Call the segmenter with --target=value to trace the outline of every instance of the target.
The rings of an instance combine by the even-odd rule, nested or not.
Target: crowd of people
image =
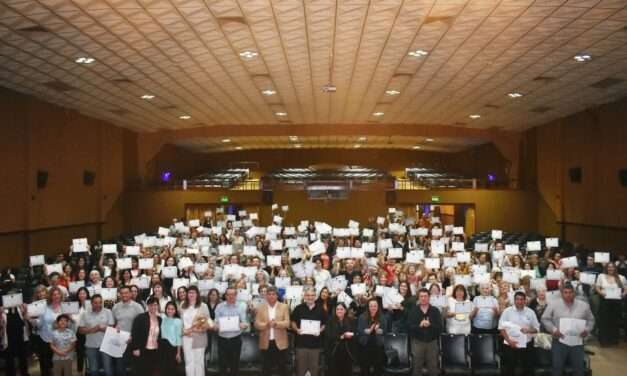
[[[568,360],[576,375],[583,375],[583,345],[588,336],[595,335],[602,346],[617,345],[627,291],[625,256],[564,251],[555,238],[521,244],[507,244],[501,231],[494,230],[486,239],[469,241],[462,227],[446,224],[432,212],[408,218],[393,209],[385,216],[373,218],[363,226],[351,219],[346,228],[334,228],[322,222],[302,221],[292,226],[275,210],[271,226],[261,227],[256,213],[205,212],[205,218],[174,222],[168,227],[160,227],[155,234],[140,234],[127,244],[116,243],[89,245],[87,239],[75,239],[67,251],[53,257],[31,256],[30,279],[37,282],[33,292],[15,290],[15,272],[8,268],[2,274],[3,306],[0,310],[0,345],[8,374],[28,375],[31,353],[39,362],[40,375],[70,376],[76,369],[79,374],[104,375],[176,375],[183,367],[187,376],[200,376],[205,374],[205,355],[217,335],[220,375],[237,375],[243,333],[256,332],[263,357],[263,374],[287,374],[288,332],[293,332],[296,376],[320,374],[320,354],[324,353],[330,374],[347,376],[357,362],[363,375],[381,375],[387,356],[383,340],[388,333],[405,333],[409,336],[415,374],[438,374],[438,339],[443,332],[456,335],[495,334],[502,340],[504,375],[516,368],[531,369],[531,351],[535,345],[552,349],[553,375],[559,376]]]

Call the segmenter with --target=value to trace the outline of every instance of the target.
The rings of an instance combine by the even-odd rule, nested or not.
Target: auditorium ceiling
[[[336,124],[378,124],[425,125],[520,131],[627,95],[627,9],[625,0],[208,0],[5,0],[0,3],[0,85],[141,132],[190,129],[208,126]],[[241,146],[253,148],[264,143],[276,147],[291,145],[288,139],[236,139]],[[354,148],[355,139],[340,140],[323,133],[311,144]],[[376,144],[413,148],[417,140],[379,140]],[[218,141],[192,139],[179,142],[192,145]]]

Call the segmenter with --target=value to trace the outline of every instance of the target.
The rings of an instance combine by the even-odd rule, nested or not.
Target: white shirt
[[[510,306],[503,311],[500,318],[498,328],[500,330],[505,328],[503,324],[507,322],[515,324],[521,327],[532,328],[539,332],[540,326],[537,317],[534,311],[529,308],[525,306],[520,310],[514,306]],[[533,334],[527,334],[527,342],[530,342],[533,338]]]
[[[268,320],[271,321],[276,319],[276,309],[277,303],[275,303],[275,304],[272,308],[269,304],[268,307]],[[269,338],[270,340],[274,340],[275,338],[274,328],[271,327],[270,330],[270,334]]]

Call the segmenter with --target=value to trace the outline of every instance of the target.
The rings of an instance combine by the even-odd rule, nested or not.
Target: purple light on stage
[[[488,181],[490,182],[494,182],[496,179],[495,175],[491,174],[488,174]]]
[[[169,182],[171,178],[172,175],[171,172],[166,172],[168,171],[161,173],[161,180],[165,183]]]

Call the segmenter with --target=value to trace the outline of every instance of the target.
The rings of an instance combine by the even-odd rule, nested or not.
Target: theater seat
[[[500,359],[496,351],[496,339],[495,335],[489,334],[477,334],[469,336],[472,370],[473,375],[499,375],[501,372]]]
[[[551,350],[546,350],[539,348],[534,348],[534,376],[548,376],[552,374],[552,354]],[[592,376],[592,371],[590,367],[590,361],[588,355],[584,353],[584,364],[585,374],[588,376]],[[567,364],[564,370],[564,375],[573,375],[572,368]]]
[[[244,333],[242,336],[242,346],[241,350],[239,367],[240,373],[260,373],[262,370],[262,356],[259,347],[259,339],[256,334],[248,333]]]
[[[211,344],[209,351],[207,351],[205,355],[206,363],[206,373],[209,375],[220,375],[219,367],[218,350],[218,346],[217,335],[213,334],[209,336],[209,340]]]
[[[395,361],[393,365],[387,365],[384,369],[385,373],[393,375],[406,374],[410,374],[412,370],[412,361],[409,349],[409,342],[407,334],[387,334],[384,339],[384,349],[393,349],[398,355],[398,362]]]
[[[466,336],[462,335],[443,334],[440,338],[441,366],[442,374],[447,375],[471,375],[472,371],[471,370],[467,349],[467,341]]]

